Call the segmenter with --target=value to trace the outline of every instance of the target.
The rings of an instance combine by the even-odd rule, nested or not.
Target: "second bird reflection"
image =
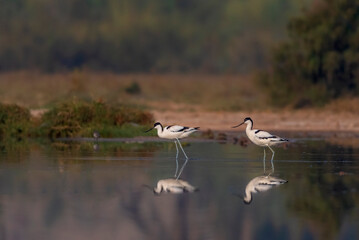
[[[174,176],[176,177],[172,178],[162,179],[158,181],[156,187],[153,188],[149,186],[145,185],[147,187],[151,189],[155,195],[160,195],[161,193],[165,193],[180,194],[189,192],[190,193],[194,192],[199,191],[199,189],[188,182],[184,180],[179,178],[183,171],[187,163],[187,161],[184,163],[180,170],[179,174],[177,176],[178,170],[178,161],[176,157],[176,168]]]
[[[274,187],[287,183],[289,181],[276,177],[270,175],[274,173],[274,165],[272,161],[272,172],[267,175],[258,176],[250,180],[246,186],[244,195],[238,194],[234,194],[236,195],[242,199],[245,204],[249,204],[252,202],[254,193],[264,192],[269,190],[273,188]],[[264,172],[265,174],[265,161],[263,161]]]
[[[288,182],[289,181],[276,177],[275,177],[268,175],[269,176],[263,175],[265,176],[259,176],[254,178],[246,185],[245,192],[244,196],[240,195],[238,195],[239,197],[243,199],[244,204],[249,204],[252,202],[253,198],[253,193],[257,193],[267,191],[273,188],[273,187],[281,185]]]
[[[168,193],[179,194],[189,192],[194,192],[198,191],[198,188],[193,186],[186,181],[184,180],[172,178],[158,180],[157,185],[154,189],[153,187],[153,192],[157,195],[158,195],[164,192]]]

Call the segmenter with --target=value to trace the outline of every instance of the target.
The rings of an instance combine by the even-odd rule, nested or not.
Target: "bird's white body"
[[[188,137],[191,133],[196,132],[198,128],[194,128],[179,126],[177,125],[164,127],[161,125],[155,125],[157,126],[153,127],[157,129],[157,133],[160,138],[171,139],[181,139],[185,137]]]
[[[168,179],[163,179],[158,181],[157,186],[153,189],[154,193],[159,194],[162,192],[165,192],[177,194],[188,192],[193,192],[197,191],[197,188],[193,186],[186,181],[180,179],[170,178]]]
[[[289,140],[285,139],[279,137],[275,135],[273,135],[265,131],[256,129],[252,129],[253,127],[253,123],[249,121],[246,128],[246,134],[251,141],[255,144],[262,147],[273,146],[287,141]]]
[[[260,176],[252,179],[247,185],[245,190],[245,194],[243,198],[243,201],[248,204],[252,201],[252,195],[253,193],[262,192],[266,191],[274,187],[289,182],[286,180],[275,177],[269,176]]]

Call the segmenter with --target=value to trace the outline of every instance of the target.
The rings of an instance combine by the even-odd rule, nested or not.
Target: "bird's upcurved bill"
[[[151,128],[148,130],[144,132],[146,133],[152,130],[153,128],[154,127]]]
[[[238,125],[231,127],[234,128],[241,126],[241,125],[245,123],[243,122]]]

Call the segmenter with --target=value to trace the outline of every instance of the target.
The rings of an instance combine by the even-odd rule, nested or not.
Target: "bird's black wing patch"
[[[174,132],[179,132],[183,131],[187,129],[189,129],[189,127],[184,127]]]
[[[278,136],[272,135],[273,136],[263,137],[259,137],[259,139],[267,139],[278,138]]]

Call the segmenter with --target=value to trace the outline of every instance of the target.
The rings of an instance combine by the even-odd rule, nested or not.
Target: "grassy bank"
[[[60,103],[50,108],[41,117],[31,116],[28,109],[17,105],[0,104],[0,138],[19,137],[48,137],[52,138],[67,137],[92,137],[93,131],[98,131],[102,137],[130,137],[143,135],[143,131],[153,124],[153,116],[148,112],[138,108],[122,105],[110,105],[100,101],[88,101],[73,100]]]

